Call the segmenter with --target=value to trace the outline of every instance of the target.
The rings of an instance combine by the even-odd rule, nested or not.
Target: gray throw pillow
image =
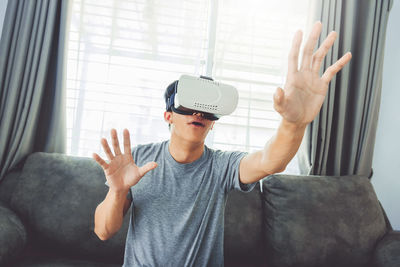
[[[281,267],[294,266],[299,267],[362,266],[366,266],[371,260],[375,243],[386,233],[386,225],[382,211],[370,181],[366,177],[354,176],[331,177],[321,176],[272,175],[262,180],[264,229],[266,244],[266,261],[270,267]]]

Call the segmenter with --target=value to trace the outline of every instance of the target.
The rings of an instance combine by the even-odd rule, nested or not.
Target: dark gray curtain
[[[56,152],[65,152],[65,100],[63,88],[63,65],[67,1],[49,0],[9,0],[8,2],[0,44],[0,169],[0,183],[6,172],[21,163],[27,155],[35,151]]]
[[[347,51],[352,51],[352,61],[332,79],[325,102],[318,117],[308,126],[299,154],[300,167],[302,174],[325,175],[344,175],[357,174],[370,176],[372,172],[371,168],[379,109],[382,83],[382,72],[387,21],[390,9],[393,3],[389,0],[365,0],[361,1],[327,0],[316,2],[316,14],[314,21],[319,20],[323,23],[323,30],[319,43],[320,45],[330,31],[335,30],[340,35],[324,61],[323,70],[330,66]]]

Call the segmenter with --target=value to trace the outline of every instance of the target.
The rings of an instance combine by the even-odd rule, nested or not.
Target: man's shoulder
[[[134,149],[142,149],[157,148],[161,147],[167,143],[169,141],[167,140],[159,142],[144,143],[146,144],[139,144],[134,147]]]
[[[139,155],[142,157],[148,155],[154,154],[154,153],[162,150],[168,141],[164,141],[160,142],[155,142],[151,143],[141,144],[138,145],[133,148],[132,153],[135,157],[135,155]]]

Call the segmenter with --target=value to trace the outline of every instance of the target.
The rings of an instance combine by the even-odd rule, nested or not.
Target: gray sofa
[[[380,266],[391,267],[400,266],[400,233],[392,230],[380,205],[371,184],[367,178],[357,176],[331,177],[273,175],[266,178],[250,193],[231,192],[228,198],[225,214],[225,266],[313,267]],[[93,217],[96,206],[104,197],[107,191],[102,170],[92,159],[45,153],[34,153],[28,157],[21,171],[10,172],[0,184],[0,266],[118,266],[122,264],[125,238],[129,216],[126,216],[122,229],[112,238],[104,242],[99,240],[93,231]]]

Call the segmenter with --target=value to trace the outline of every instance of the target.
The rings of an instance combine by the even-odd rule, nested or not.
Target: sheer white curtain
[[[94,152],[102,154],[99,138],[109,136],[109,130],[114,127],[121,132],[123,128],[129,128],[133,144],[162,141],[169,138],[168,125],[162,120],[165,107],[163,96],[165,88],[182,74],[206,75],[238,87],[240,100],[234,115],[221,118],[205,142],[215,149],[253,151],[262,148],[278,126],[279,116],[272,108],[272,96],[276,87],[283,85],[287,67],[287,57],[294,32],[298,29],[305,29],[310,6],[308,0],[283,0],[279,1],[253,0],[167,0],[73,0],[71,4],[67,56],[67,135],[68,155],[90,156]]]

